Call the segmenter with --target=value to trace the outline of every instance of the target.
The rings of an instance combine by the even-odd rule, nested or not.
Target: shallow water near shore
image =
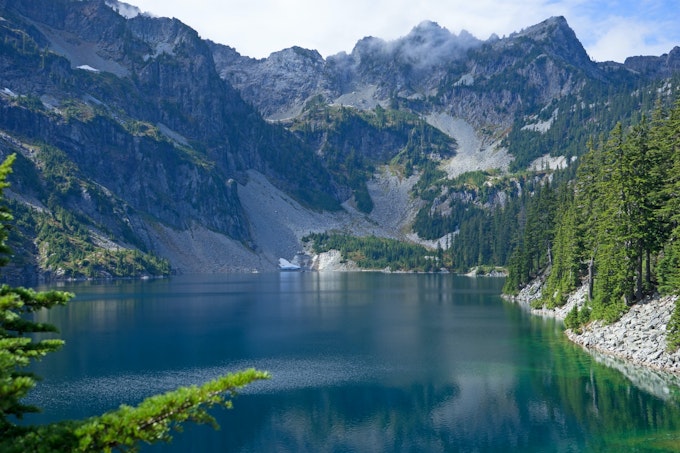
[[[28,401],[45,409],[43,414],[28,416],[28,422],[38,423],[97,414],[160,392],[210,379],[224,373],[250,367],[270,371],[272,380],[251,384],[234,401],[234,409],[213,411],[223,429],[189,426],[170,443],[142,448],[146,452],[223,451],[254,452],[385,451],[659,452],[680,451],[680,390],[673,386],[654,391],[637,385],[618,370],[602,364],[564,337],[559,323],[530,315],[522,308],[499,298],[503,279],[434,275],[363,273],[274,273],[270,274],[181,276],[162,280],[67,284],[62,288],[78,294],[69,305],[35,315],[42,321],[57,324],[67,345],[33,367],[44,378]]]

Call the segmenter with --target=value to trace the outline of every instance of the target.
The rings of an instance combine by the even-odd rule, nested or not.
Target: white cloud
[[[106,4],[117,12],[124,17],[129,19],[135,17],[140,13],[139,9],[135,7],[125,3],[114,0],[107,0]]]
[[[590,56],[598,62],[607,59],[622,62],[629,56],[646,55],[659,55],[667,52],[673,47],[672,43],[654,36],[655,29],[648,24],[633,21],[625,18],[616,18],[596,36],[596,40],[590,47]]]

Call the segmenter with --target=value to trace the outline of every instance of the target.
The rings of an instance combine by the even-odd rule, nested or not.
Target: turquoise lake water
[[[655,452],[680,451],[680,392],[673,386],[659,396],[641,389],[616,370],[604,366],[565,338],[558,323],[532,316],[522,309],[499,298],[503,279],[434,275],[363,273],[276,273],[247,275],[180,276],[162,280],[72,284],[61,287],[78,295],[69,305],[37,314],[38,319],[57,325],[67,343],[64,348],[33,367],[44,378],[28,400],[46,410],[27,419],[35,423],[94,415],[179,386],[202,382],[228,372],[251,367],[269,371],[273,379],[248,386],[234,401],[234,409],[214,411],[222,430],[190,425],[170,443],[142,448],[144,452],[492,452]]]

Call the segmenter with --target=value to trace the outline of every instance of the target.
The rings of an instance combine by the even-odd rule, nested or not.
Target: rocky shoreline
[[[605,324],[601,321],[589,322],[579,333],[568,329],[564,332],[571,341],[583,347],[597,357],[601,355],[611,358],[615,358],[627,364],[668,373],[673,376],[668,378],[676,384],[680,385],[680,351],[669,353],[666,349],[666,326],[672,313],[678,296],[656,296],[644,300],[630,307],[629,311],[613,324]],[[535,315],[563,320],[574,305],[581,306],[586,301],[586,288],[582,287],[570,296],[566,304],[555,309],[531,309],[531,302],[541,297],[542,282],[537,281],[522,290],[519,295],[507,298],[526,307]]]

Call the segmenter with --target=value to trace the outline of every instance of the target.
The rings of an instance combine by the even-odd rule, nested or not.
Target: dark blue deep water
[[[94,415],[182,385],[200,383],[224,373],[250,367],[270,371],[272,380],[251,385],[234,400],[234,409],[213,411],[222,428],[218,432],[204,426],[190,426],[171,443],[142,448],[146,452],[570,452],[647,452],[680,451],[680,406],[676,387],[658,396],[640,389],[620,373],[595,361],[590,355],[567,341],[556,322],[533,317],[517,306],[500,299],[501,279],[430,275],[366,273],[283,273],[273,274],[174,277],[166,280],[73,284],[62,288],[78,294],[67,306],[40,313],[38,319],[58,325],[67,346],[33,367],[44,378],[28,401],[46,408],[43,414],[28,417],[28,422],[37,423]]]

